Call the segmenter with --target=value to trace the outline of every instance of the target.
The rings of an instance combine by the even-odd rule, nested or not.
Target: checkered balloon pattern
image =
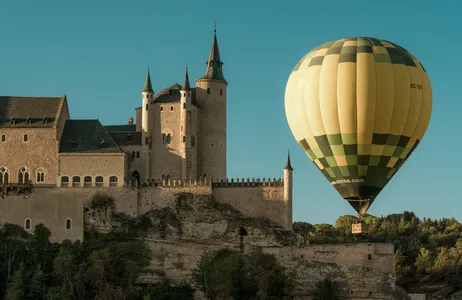
[[[343,198],[347,200],[358,213],[365,213],[380,192],[406,161],[421,141],[429,124],[432,110],[432,93],[431,84],[425,69],[419,61],[405,49],[391,42],[367,37],[345,38],[323,44],[307,53],[294,68],[288,80],[285,95],[286,117],[295,139],[320,171],[336,189]]]

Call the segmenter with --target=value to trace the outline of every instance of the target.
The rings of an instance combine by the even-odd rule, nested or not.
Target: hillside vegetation
[[[346,215],[337,219],[335,226],[328,224],[311,224],[303,222],[297,222],[293,223],[293,230],[297,233],[300,245],[315,244],[376,242],[380,243],[386,242],[395,244],[397,284],[409,290],[415,289],[419,290],[423,287],[437,284],[451,287],[455,290],[462,288],[462,224],[454,219],[446,219],[434,220],[425,218],[420,219],[411,212],[405,212],[401,214],[392,214],[384,217],[366,216],[365,221],[369,228],[364,233],[357,235],[351,234],[351,225],[356,221],[354,216]]]

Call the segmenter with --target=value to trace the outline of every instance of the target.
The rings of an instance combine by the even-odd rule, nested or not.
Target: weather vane
[[[214,30],[216,33],[216,27],[217,23],[215,19],[213,23],[214,25]]]

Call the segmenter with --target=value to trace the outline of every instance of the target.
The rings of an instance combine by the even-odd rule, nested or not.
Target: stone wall
[[[36,173],[40,170],[44,170],[44,180],[43,184],[55,184],[58,172],[58,157],[57,153],[58,147],[58,140],[56,139],[57,131],[53,128],[0,128],[0,135],[6,135],[6,142],[0,142],[0,169],[4,168],[8,171],[9,183],[18,183],[18,171],[24,167],[33,183],[36,184]],[[24,135],[27,135],[27,141],[24,141]]]
[[[233,186],[229,187],[214,187],[212,193],[213,196],[219,201],[223,203],[228,203],[248,216],[257,217],[264,217],[276,222],[285,228],[292,226],[290,224],[286,224],[286,215],[290,212],[288,212],[284,202],[284,195],[283,186],[258,186],[254,187],[238,186]]]
[[[70,181],[69,185],[72,186],[72,177],[76,176],[80,176],[80,186],[84,187],[84,176],[92,176],[92,186],[95,186],[95,179],[98,175],[103,177],[105,187],[109,187],[109,180],[111,176],[116,176],[117,180],[118,186],[123,186],[126,179],[126,175],[125,173],[127,162],[127,155],[124,153],[118,153],[110,154],[106,153],[102,154],[97,153],[87,154],[71,154],[59,153],[59,175],[57,178],[56,186],[61,186],[61,176],[68,176]]]
[[[263,247],[263,251],[275,255],[289,268],[295,271],[298,284],[298,290],[300,294],[308,294],[314,287],[316,283],[328,274],[340,283],[343,287],[344,293],[353,299],[388,299],[390,296],[390,288],[394,287],[395,274],[394,259],[394,248],[393,244],[343,244],[341,245],[312,245],[305,247]]]
[[[63,197],[31,197],[20,195],[13,195],[0,199],[0,225],[7,223],[20,225],[26,227],[26,220],[30,220],[30,229],[27,229],[28,232],[32,233],[36,225],[41,223],[51,231],[51,241],[61,242],[66,239],[73,240],[83,240],[84,228],[83,202],[78,199],[71,199]],[[66,221],[70,219],[70,229],[66,229]]]

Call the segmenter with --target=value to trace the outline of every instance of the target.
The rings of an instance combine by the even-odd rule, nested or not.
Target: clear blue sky
[[[217,20],[218,40],[228,83],[228,177],[281,177],[287,150],[291,151],[294,170],[294,220],[315,223],[333,223],[339,215],[356,213],[336,192],[304,154],[292,136],[285,117],[284,104],[285,85],[292,68],[309,50],[327,41],[347,36],[371,36],[386,39],[403,46],[417,57],[428,71],[434,91],[433,115],[427,134],[418,148],[384,190],[370,209],[370,214],[381,215],[409,210],[420,216],[436,218],[453,216],[462,221],[461,191],[462,183],[462,116],[462,65],[461,54],[462,4],[457,1],[401,1],[392,0],[385,2],[366,0],[344,1],[250,1],[193,1],[87,0],[73,1],[51,0],[0,0],[0,95],[51,96],[68,95],[72,119],[99,118],[103,124],[125,124],[141,101],[140,93],[144,83],[147,66],[151,66],[154,91],[182,81],[185,64],[189,65],[190,77],[195,78],[203,75],[213,33],[213,21]]]

